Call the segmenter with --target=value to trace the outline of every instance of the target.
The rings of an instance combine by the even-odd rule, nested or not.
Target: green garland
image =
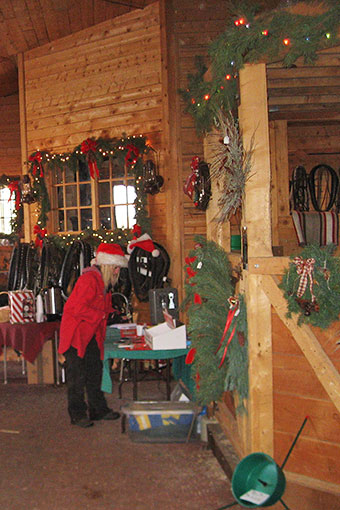
[[[287,318],[297,313],[298,319],[298,324],[306,323],[324,329],[328,328],[330,324],[339,320],[340,306],[340,258],[333,255],[335,245],[330,245],[323,247],[310,245],[305,247],[298,256],[291,255],[292,261],[287,269],[279,286],[284,291],[284,295],[287,300],[288,307]],[[302,295],[299,295],[300,284],[303,279],[302,274],[298,274],[298,267],[295,262],[299,263],[302,260],[304,264],[309,259],[314,259],[314,266],[311,273],[311,278],[307,274],[306,287]],[[312,293],[310,285],[312,281]]]
[[[101,242],[115,243],[120,244],[124,249],[133,236],[131,229],[117,229],[113,231],[108,231],[104,229],[92,230],[94,229],[87,229],[77,234],[55,235],[50,234],[45,237],[60,249],[65,249],[75,241],[85,241],[95,249]]]
[[[202,57],[196,57],[196,74],[188,74],[188,87],[178,91],[186,104],[186,111],[193,116],[197,130],[200,134],[212,130],[217,113],[222,109],[226,112],[236,108],[238,96],[237,87],[238,72],[246,63],[257,62],[263,59],[269,60],[282,56],[283,66],[290,67],[299,57],[303,57],[306,64],[314,63],[317,58],[317,51],[338,44],[339,40],[337,33],[340,26],[340,2],[336,0],[329,0],[323,3],[326,9],[323,14],[312,16],[299,15],[290,13],[284,8],[258,14],[258,10],[250,3],[237,6],[237,16],[232,11],[230,21],[225,31],[209,47],[210,64],[212,78],[209,82],[204,80],[204,75],[207,69]]]
[[[29,169],[33,181],[32,188],[33,194],[39,205],[39,214],[37,222],[41,227],[46,227],[47,215],[51,208],[48,193],[45,182],[45,173],[46,169],[54,172],[58,169],[62,169],[67,166],[72,172],[77,172],[79,167],[79,162],[89,165],[89,160],[95,163],[99,170],[106,159],[116,159],[124,164],[128,161],[130,174],[134,176],[134,183],[136,191],[136,198],[135,202],[136,214],[136,221],[141,227],[143,232],[150,233],[151,227],[151,222],[146,210],[147,202],[147,198],[141,183],[143,172],[143,156],[153,149],[146,142],[146,138],[142,136],[131,136],[127,137],[123,134],[122,138],[108,139],[101,138],[97,139],[86,139],[91,145],[87,153],[82,150],[83,144],[79,144],[72,152],[62,153],[55,154],[47,151],[36,151],[31,154],[28,161]],[[117,230],[117,237],[119,234],[119,230]]]
[[[230,308],[228,300],[233,296],[235,291],[231,281],[231,267],[226,252],[214,242],[198,236],[195,240],[197,244],[195,250],[191,251],[186,261],[185,271],[186,275],[185,291],[186,295],[184,306],[188,305],[188,334],[194,356],[192,367],[192,376],[196,383],[196,400],[205,406],[212,401],[218,401],[225,390],[236,390],[240,398],[240,408],[248,394],[247,328],[245,303],[243,297],[240,298],[239,314],[233,318],[222,345],[218,348],[223,335]],[[226,344],[235,325],[236,331],[229,344],[224,362],[222,360]]]

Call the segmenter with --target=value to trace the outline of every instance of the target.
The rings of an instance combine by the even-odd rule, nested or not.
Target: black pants
[[[94,336],[88,345],[83,358],[78,357],[76,348],[71,347],[65,352],[66,366],[66,375],[68,402],[68,411],[71,419],[75,421],[87,417],[87,411],[88,409],[90,419],[99,418],[105,415],[109,410],[104,394],[101,390],[102,368],[103,366],[100,357],[100,352]],[[86,390],[88,406],[85,401],[85,390]]]

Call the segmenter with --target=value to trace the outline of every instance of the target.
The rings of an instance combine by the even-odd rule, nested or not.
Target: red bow
[[[315,301],[315,297],[313,291],[313,271],[315,262],[315,258],[309,258],[305,260],[300,257],[294,257],[293,262],[297,267],[297,275],[301,275],[299,285],[297,292],[297,296],[298,298],[303,296],[307,287],[308,277],[310,282],[310,290],[312,301],[313,302]]]
[[[43,238],[47,235],[47,231],[45,228],[41,229],[42,228],[38,225],[35,225],[34,228],[34,234],[36,234],[35,245],[37,247],[42,247],[43,242]]]
[[[16,210],[19,210],[20,206],[21,196],[21,194],[19,186],[19,181],[13,181],[9,183],[8,188],[9,188],[11,193],[8,201],[10,201],[12,198],[12,194],[15,193],[15,206]]]
[[[127,165],[131,165],[135,164],[139,155],[139,149],[135,146],[132,144],[127,144],[126,149],[127,149],[127,153],[125,157],[125,162]]]
[[[197,293],[195,293],[194,296],[194,304],[200,304],[198,305],[202,304],[202,300],[201,296]]]
[[[188,352],[185,359],[185,364],[190,365],[188,364],[192,364],[195,358],[196,352],[196,348],[191,348]]]
[[[136,224],[133,226],[133,230],[132,230],[134,238],[139,238],[141,236],[142,230],[140,226],[141,225]]]
[[[185,262],[187,265],[191,265],[197,258],[196,256],[192,257],[185,257]]]
[[[43,177],[43,168],[41,163],[42,161],[42,156],[40,151],[38,151],[30,156],[29,157],[29,161],[33,163],[33,165],[32,174],[35,176],[37,172],[38,168],[40,172],[40,177]]]
[[[81,145],[81,150],[82,154],[86,155],[86,159],[88,164],[89,169],[91,178],[95,179],[95,176],[99,177],[99,172],[95,155],[95,153],[97,149],[97,143],[93,140],[89,138],[85,140],[84,140]]]

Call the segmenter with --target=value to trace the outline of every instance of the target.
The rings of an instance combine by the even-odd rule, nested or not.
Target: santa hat
[[[110,243],[101,243],[98,247],[96,252],[95,263],[99,265],[115,265],[121,267],[128,267],[128,260],[124,253],[122,249],[118,244]]]
[[[153,257],[158,257],[160,254],[159,250],[156,248],[150,236],[146,233],[137,238],[133,239],[128,245],[127,250],[128,254],[131,254],[133,249],[136,247],[140,248],[146,251],[151,253]]]

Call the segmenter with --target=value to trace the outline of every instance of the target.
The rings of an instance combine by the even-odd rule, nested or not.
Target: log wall
[[[19,106],[19,98],[17,94],[5,97],[0,97],[0,117],[2,121],[0,125],[0,139],[1,143],[0,150],[0,164],[1,174],[12,175],[20,175],[21,173],[20,131]]]

